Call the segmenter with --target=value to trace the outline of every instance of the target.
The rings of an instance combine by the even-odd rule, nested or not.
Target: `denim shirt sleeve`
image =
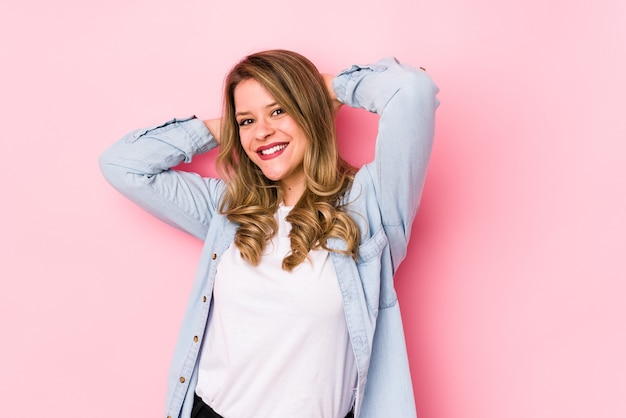
[[[115,143],[100,156],[100,167],[107,181],[125,196],[160,219],[204,241],[212,216],[215,212],[222,186],[222,180],[203,178],[199,174],[170,169],[183,162],[190,163],[194,155],[200,154],[216,147],[217,143],[201,120],[191,117],[186,119],[174,119],[157,126],[132,131]]]
[[[370,65],[355,65],[341,72],[334,80],[335,93],[341,102],[351,107],[362,108],[379,115],[378,129],[374,161],[364,166],[359,173],[365,175],[368,183],[374,190],[382,224],[389,240],[395,270],[405,256],[412,224],[419,206],[434,137],[435,112],[439,102],[436,96],[438,89],[425,71],[401,64],[394,58],[386,58]]]

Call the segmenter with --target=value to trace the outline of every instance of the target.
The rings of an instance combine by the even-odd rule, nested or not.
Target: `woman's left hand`
[[[335,76],[330,74],[321,74],[333,103],[333,109],[336,114],[343,104],[343,103],[338,100],[336,94],[334,90],[333,83]]]

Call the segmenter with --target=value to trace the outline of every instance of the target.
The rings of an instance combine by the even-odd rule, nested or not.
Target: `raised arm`
[[[421,197],[434,136],[435,112],[439,102],[436,96],[438,89],[424,70],[403,65],[393,58],[386,58],[371,65],[361,66],[355,65],[339,74],[332,83],[338,100],[351,107],[363,108],[380,116],[376,143],[375,160],[364,167],[358,175],[367,177],[363,180],[373,184],[382,220],[394,252],[394,261],[398,262],[404,258],[412,223],[418,208]]]
[[[131,200],[160,219],[201,239],[205,239],[211,218],[216,209],[222,185],[221,180],[204,178],[197,174],[171,169],[182,162],[190,163],[194,155],[203,153],[217,146],[217,142],[209,129],[219,129],[219,122],[204,122],[193,117],[186,119],[174,119],[161,125],[131,132],[115,143],[100,156],[100,164],[102,172],[111,185]]]

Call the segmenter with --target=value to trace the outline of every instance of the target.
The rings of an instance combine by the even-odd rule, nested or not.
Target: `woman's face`
[[[309,141],[302,129],[291,116],[284,111],[273,96],[259,83],[253,79],[246,79],[238,84],[234,91],[234,103],[241,144],[247,155],[261,170],[268,179],[278,182],[283,187],[292,187],[303,188],[305,179],[303,167],[303,160]]]

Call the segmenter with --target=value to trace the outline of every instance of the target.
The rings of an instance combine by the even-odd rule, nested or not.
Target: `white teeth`
[[[266,149],[261,151],[260,153],[263,155],[270,155],[279,151],[285,148],[286,148],[287,145],[285,144],[281,145],[277,145],[271,148]]]

